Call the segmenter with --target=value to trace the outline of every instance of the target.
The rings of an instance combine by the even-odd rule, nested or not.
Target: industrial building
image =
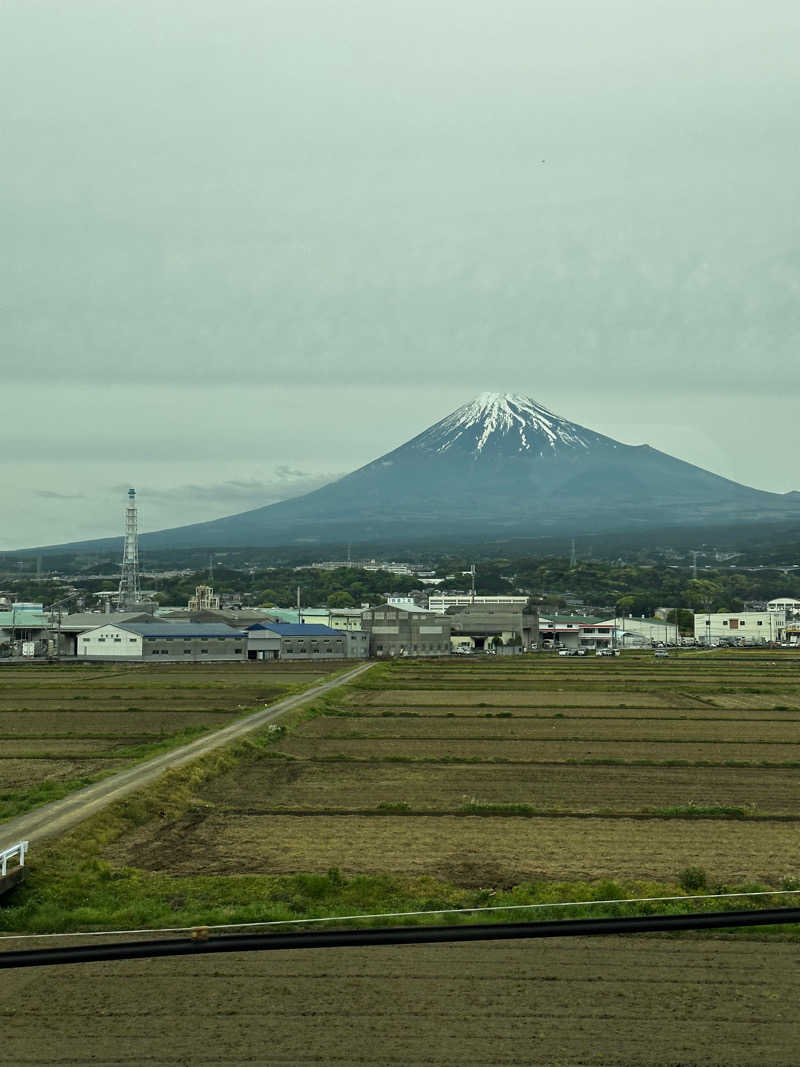
[[[450,640],[453,624],[449,617],[422,611],[383,605],[365,610],[362,616],[363,628],[369,635],[369,654],[378,658],[386,658],[403,656],[424,657],[449,655],[451,649]]]
[[[552,615],[545,618],[539,618],[539,631],[541,642],[544,647],[595,650],[613,647],[615,629],[614,622],[593,617]]]
[[[485,649],[498,646],[509,651],[521,651],[537,646],[539,638],[539,621],[536,613],[524,612],[520,608],[472,605],[459,609],[450,609],[446,616],[452,623],[451,644],[454,650],[459,649],[469,651]]]
[[[361,650],[353,641],[353,632],[345,633],[323,625],[308,623],[278,623],[260,622],[248,628],[248,659],[255,660],[329,659],[336,660],[351,658],[366,658],[367,652],[359,657],[358,652],[368,647],[366,634],[362,636]],[[356,647],[355,656],[350,650]]]
[[[116,660],[142,660],[163,662],[222,661],[241,661],[247,659],[247,634],[220,623],[129,623],[119,624],[107,623],[81,634],[77,642],[77,658]]]
[[[522,611],[527,605],[530,597],[522,595],[481,595],[473,594],[468,593],[435,593],[430,595],[428,599],[428,610],[437,613],[445,613],[450,608],[460,608],[474,606],[515,608]]]
[[[789,597],[780,597],[769,601],[767,605],[767,611],[772,612],[785,612],[787,616],[800,615],[800,600]]]
[[[56,646],[62,656],[77,656],[79,640],[81,635],[102,626],[112,625],[123,626],[132,623],[146,623],[155,621],[152,615],[144,612],[77,612],[60,617],[56,616],[52,634]]]
[[[675,621],[669,622],[666,618],[650,617],[621,617],[617,619],[607,621],[609,625],[616,625],[619,645],[622,648],[640,648],[651,647],[656,644],[678,645],[680,636]]]
[[[46,655],[50,648],[50,629],[52,622],[50,613],[42,611],[42,604],[30,604],[14,603],[8,611],[0,611],[0,651],[8,657],[21,656],[30,657]]]
[[[787,622],[786,611],[776,611],[758,612],[738,612],[697,613],[694,617],[694,635],[696,641],[711,646],[722,644],[765,644],[780,643],[784,641]]]

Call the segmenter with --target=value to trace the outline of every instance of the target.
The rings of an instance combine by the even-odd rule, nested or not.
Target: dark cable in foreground
[[[557,920],[540,922],[374,928],[304,933],[234,935],[206,938],[201,927],[193,938],[124,942],[32,950],[0,952],[0,968],[23,967],[214,953],[402,945],[605,935],[761,926],[800,923],[800,907],[745,912],[737,911],[679,915],[658,915],[624,918]]]

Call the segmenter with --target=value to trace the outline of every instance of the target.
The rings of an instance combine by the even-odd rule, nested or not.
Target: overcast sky
[[[482,390],[524,392],[564,416],[629,443],[648,443],[737,480],[775,491],[800,489],[796,430],[800,359],[800,64],[800,4],[792,0],[409,0],[0,0],[0,316],[0,549],[118,533],[127,485],[138,488],[144,529],[156,529],[245,510],[308,488],[381,455]]]

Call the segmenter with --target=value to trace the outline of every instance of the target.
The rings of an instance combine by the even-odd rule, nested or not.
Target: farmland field
[[[741,941],[601,938],[597,939],[235,954],[105,963],[4,972],[0,990],[0,1023],[8,1064],[146,1064],[151,1065],[232,1064],[440,1065],[625,1065],[629,1067],[788,1067],[797,1063],[796,1001],[800,988],[795,945]]]
[[[641,910],[712,910],[720,904],[692,895],[759,887],[775,906],[793,904],[800,884],[800,658],[790,652],[690,654],[654,664],[650,656],[561,661],[545,654],[512,660],[378,664],[355,682],[332,691],[242,746],[166,776],[157,785],[93,818],[33,859],[35,878],[15,892],[0,916],[5,931],[100,930],[297,920],[310,917],[433,910],[437,922],[452,909],[504,905],[500,918],[564,917],[553,902],[596,901],[568,914],[629,914]],[[792,1014],[796,928],[737,934],[367,949],[108,963],[12,975],[0,995],[7,1054],[17,1062],[77,1062],[87,1039],[101,1062],[470,1063],[645,1064],[657,1067],[796,1063],[797,1024]],[[19,732],[4,741],[8,780],[18,782],[45,762],[55,776],[122,759],[141,735],[99,728],[82,735],[64,728],[49,740]],[[142,695],[75,712],[115,721],[130,703],[152,717],[187,714],[176,694],[169,711],[150,680],[153,702]],[[222,685],[197,704],[203,715],[219,714]],[[244,685],[229,697],[235,709],[254,694]],[[681,899],[655,905],[624,900],[663,895]]]
[[[249,664],[163,665],[75,664],[0,668],[0,820],[57,797],[162,749],[224,725],[237,716],[264,706],[342,666],[335,664]]]
[[[759,882],[778,887],[800,875],[792,844],[800,825],[800,665],[795,653],[689,654],[654,663],[651,656],[630,654],[617,660],[561,660],[545,654],[510,660],[403,662],[379,665],[351,685],[336,691],[295,720],[269,751],[243,761],[206,784],[197,803],[168,826],[144,824],[109,848],[108,859],[163,874],[192,875],[202,854],[207,874],[287,875],[340,869],[347,876],[386,874],[403,878],[430,877],[458,885],[506,887],[536,879],[676,882],[684,868],[701,867],[716,883]]]

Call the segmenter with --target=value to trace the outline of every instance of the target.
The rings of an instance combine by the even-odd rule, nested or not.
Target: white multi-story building
[[[521,610],[527,605],[529,597],[521,595],[477,595],[473,596],[469,593],[459,594],[430,594],[428,601],[428,611],[444,614],[451,607],[487,606],[500,607],[513,607]]]
[[[767,605],[767,611],[772,612],[783,612],[789,615],[800,614],[800,600],[789,597],[781,597],[769,601]]]
[[[694,617],[694,631],[695,639],[703,644],[717,645],[721,642],[730,642],[738,644],[767,644],[783,641],[786,627],[786,611],[776,611],[758,612],[733,612],[697,613]]]

